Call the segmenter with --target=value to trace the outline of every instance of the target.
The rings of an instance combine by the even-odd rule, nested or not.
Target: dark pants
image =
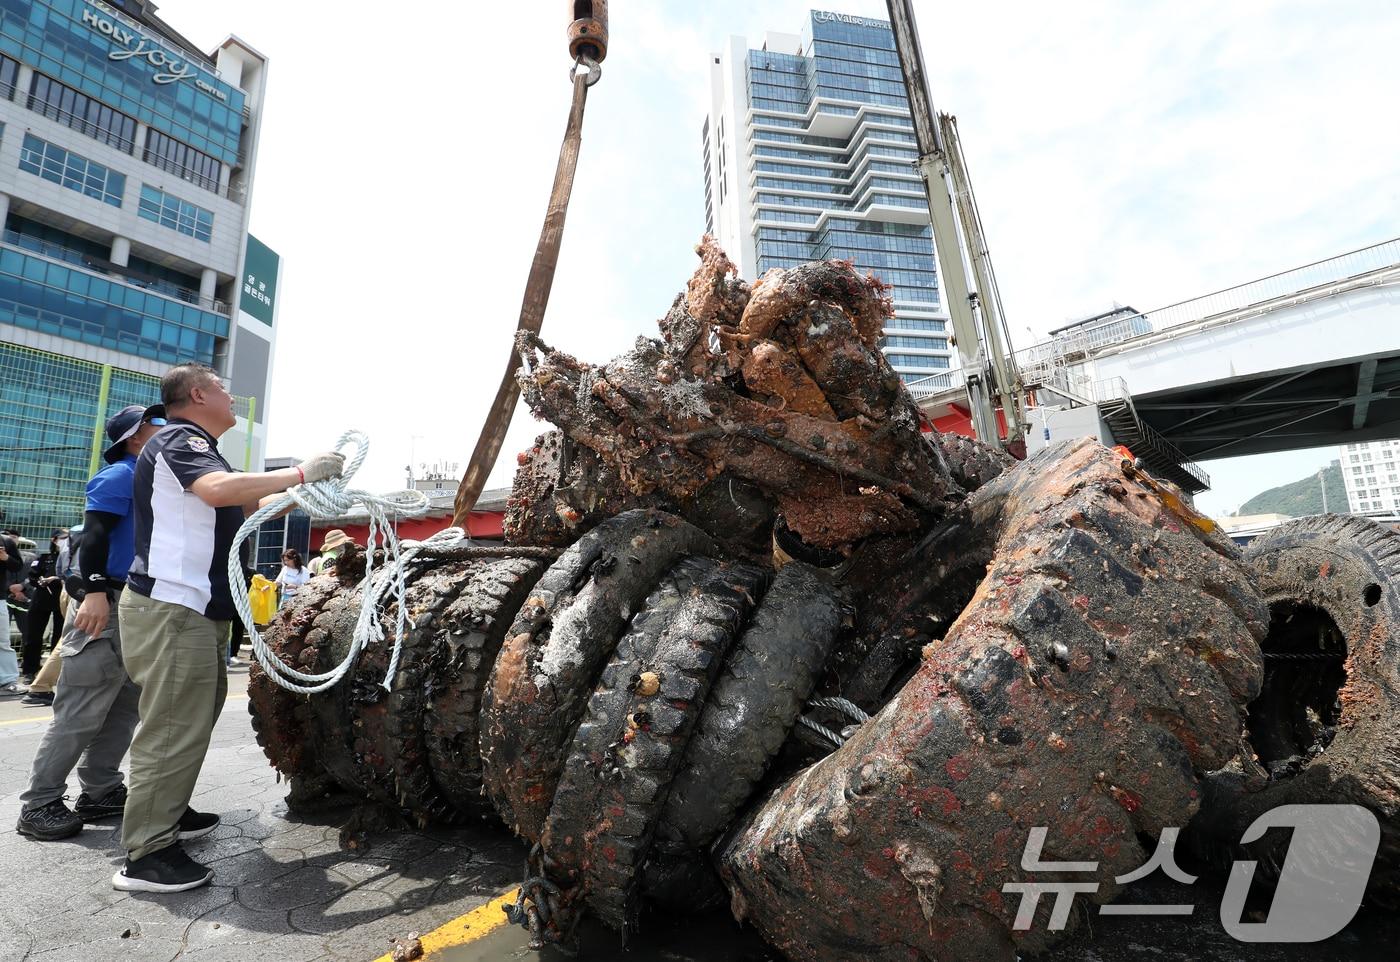
[[[230,642],[228,654],[230,658],[237,656],[245,635],[245,631],[243,623],[240,617],[236,617],[231,621]]]
[[[38,674],[45,648],[44,635],[52,623],[52,636],[49,647],[57,643],[62,635],[62,618],[59,605],[60,587],[56,585],[38,587],[31,601],[24,637],[21,673],[28,676]]]

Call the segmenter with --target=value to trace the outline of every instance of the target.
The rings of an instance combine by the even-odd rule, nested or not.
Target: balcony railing
[[[136,288],[150,291],[227,317],[231,316],[230,305],[218,299],[201,297],[198,291],[182,287],[158,278],[146,278],[124,272],[120,266],[105,262],[91,254],[6,228],[0,236],[4,243],[55,260],[62,261],[122,282]]]
[[[70,128],[128,154],[132,154],[134,149],[134,141],[119,134],[110,128],[94,123],[85,117],[77,115],[39,99],[31,94],[27,97],[25,105],[29,110],[61,123]]]

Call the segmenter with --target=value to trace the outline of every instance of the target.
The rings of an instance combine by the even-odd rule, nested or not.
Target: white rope
[[[297,485],[247,518],[238,531],[228,560],[228,576],[235,607],[247,630],[254,656],[272,681],[287,690],[308,695],[324,691],[338,683],[350,671],[361,651],[371,643],[385,640],[379,617],[381,602],[390,594],[398,604],[394,645],[383,686],[389,691],[398,666],[405,628],[413,625],[406,608],[406,565],[425,547],[450,547],[467,540],[461,528],[450,527],[422,541],[399,541],[393,529],[392,520],[425,516],[431,505],[426,493],[408,489],[381,496],[346,486],[368,455],[369,437],[353,429],[343,434],[334,449],[350,444],[357,446],[339,478]],[[315,520],[343,518],[356,504],[365,506],[369,520],[365,574],[358,587],[362,592],[361,607],[349,650],[344,660],[328,672],[305,673],[281,661],[267,645],[254,621],[238,548],[266,521],[294,506],[301,508]],[[385,564],[377,572],[374,567],[374,550],[380,544],[385,550]]]

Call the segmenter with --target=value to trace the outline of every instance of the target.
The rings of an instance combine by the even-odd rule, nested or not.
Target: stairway
[[[1125,446],[1142,461],[1150,473],[1171,482],[1190,495],[1210,488],[1208,474],[1163,436],[1144,422],[1137,413],[1126,385],[1120,377],[1094,384],[1100,416],[1111,432],[1114,443]]]

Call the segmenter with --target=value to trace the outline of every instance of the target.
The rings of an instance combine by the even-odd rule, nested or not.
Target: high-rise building
[[[1400,440],[1384,440],[1344,445],[1340,451],[1341,468],[1348,501],[1346,509],[1353,513],[1400,512]],[[1330,506],[1333,511],[1342,510],[1341,506]]]
[[[769,270],[821,259],[848,259],[891,285],[895,314],[881,343],[892,366],[908,382],[951,367],[946,315],[941,304],[927,200],[915,166],[917,148],[893,33],[887,21],[813,10],[799,35],[768,32],[761,46],[753,49],[744,37],[731,37],[723,51],[711,55],[712,105],[703,129],[707,230],[721,243],[747,280]]]
[[[81,519],[83,486],[104,444],[102,421],[121,406],[157,400],[156,379],[175,362],[196,361],[214,366],[238,400],[239,423],[220,443],[234,465],[261,467],[274,330],[278,257],[246,234],[266,77],[266,58],[233,35],[206,55],[156,15],[148,0],[30,0],[0,3],[0,415],[0,504],[11,527],[47,539],[47,528]]]

